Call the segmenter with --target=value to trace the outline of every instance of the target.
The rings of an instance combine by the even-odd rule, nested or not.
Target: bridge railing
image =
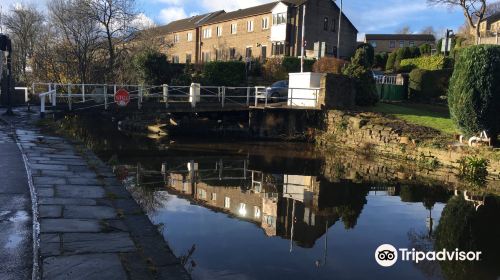
[[[73,110],[74,105],[88,104],[84,107],[80,106],[74,110],[82,110],[97,107],[103,107],[107,109],[115,102],[114,95],[120,88],[129,91],[130,103],[136,103],[140,110],[144,103],[163,103],[166,109],[173,104],[185,103],[190,104],[192,108],[196,108],[198,104],[218,106],[222,108],[227,106],[256,107],[276,107],[284,105],[291,108],[303,107],[308,108],[317,108],[319,104],[319,98],[320,88],[288,88],[288,94],[276,95],[271,95],[269,89],[265,87],[236,87],[214,86],[203,86],[194,83],[189,86],[176,86],[162,85],[156,86],[140,85],[76,84],[38,83],[32,85],[34,95],[40,98],[41,105],[45,104],[49,92],[53,108],[59,104],[67,105],[69,111]]]

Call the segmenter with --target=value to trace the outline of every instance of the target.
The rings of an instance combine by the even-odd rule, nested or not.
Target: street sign
[[[120,89],[115,93],[114,98],[115,102],[118,106],[123,107],[127,106],[129,104],[130,100],[130,95],[128,91],[124,89]]]

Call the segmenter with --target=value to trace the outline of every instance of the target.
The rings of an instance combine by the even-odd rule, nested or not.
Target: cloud
[[[154,21],[143,13],[139,13],[132,22],[131,25],[136,28],[139,29],[145,29],[150,28],[155,26],[155,25]]]
[[[182,19],[187,17],[187,14],[183,7],[177,7],[173,6],[160,10],[159,15],[159,19],[161,23],[166,24],[172,21]]]
[[[232,1],[224,0],[201,0],[201,4],[205,10],[210,11],[220,10],[231,11],[242,9],[263,4],[273,2],[272,0],[230,0]]]

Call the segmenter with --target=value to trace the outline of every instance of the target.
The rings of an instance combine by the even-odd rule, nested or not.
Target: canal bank
[[[37,117],[20,109],[15,117],[3,117],[5,121],[11,123],[15,129],[15,137],[25,158],[36,194],[35,198],[38,206],[39,235],[35,241],[39,241],[40,276],[44,279],[190,279],[181,262],[171,251],[158,231],[121,183],[116,180],[112,170],[91,152],[83,146],[58,136],[49,135],[41,131],[36,125]]]

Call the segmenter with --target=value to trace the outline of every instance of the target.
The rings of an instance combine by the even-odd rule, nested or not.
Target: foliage
[[[397,52],[393,52],[389,54],[388,57],[385,69],[388,71],[390,70],[394,70],[395,61],[396,61]]]
[[[297,57],[293,57],[287,56],[282,59],[282,65],[285,71],[285,72],[290,73],[300,72],[301,68],[301,59]],[[315,61],[316,60],[306,59],[304,61],[304,72],[311,72]]]
[[[474,135],[482,131],[487,131],[494,141],[500,132],[500,114],[497,112],[500,107],[500,46],[486,45],[479,45],[463,49],[456,63],[454,72],[450,82],[450,86],[448,94],[449,106],[451,114],[453,120],[466,136]]]
[[[421,55],[431,55],[432,51],[432,46],[429,44],[424,44],[420,46],[419,47],[419,48]]]
[[[356,80],[356,104],[359,106],[369,106],[373,105],[378,102],[378,96],[376,90],[375,81],[371,72],[371,68],[372,64],[370,61],[365,49],[360,47],[356,52],[349,65],[343,70],[343,74],[348,76]]]
[[[451,68],[453,63],[451,59],[441,55],[437,55],[433,56],[426,56],[415,58],[406,59],[402,60],[400,64],[400,68],[407,68],[409,67],[415,69],[415,68],[427,70],[436,70],[448,68]]]
[[[374,56],[374,60],[373,67],[376,68],[383,70],[385,70],[388,60],[389,54],[385,52],[381,52],[383,53],[379,53]]]
[[[443,96],[446,96],[448,91],[449,83],[452,74],[452,70],[447,69],[441,70],[430,71],[421,69],[415,69],[410,72],[409,79],[409,98],[414,101],[425,102],[431,102],[436,100]]]
[[[314,63],[313,68],[313,72],[322,73],[324,73],[341,74],[344,67],[344,66],[348,64],[348,62],[344,60],[335,58],[333,57],[323,57]]]
[[[358,45],[357,49],[363,48],[367,57],[367,59],[370,65],[373,65],[374,63],[375,52],[374,48],[371,44],[365,43]]]
[[[460,175],[464,178],[470,181],[479,183],[480,184],[484,184],[485,181],[488,174],[488,170],[487,169],[489,164],[489,160],[481,158],[474,156],[462,157],[458,162],[459,164]]]
[[[159,85],[169,83],[171,78],[170,67],[166,55],[159,52],[149,49],[147,49],[142,52],[138,53],[133,59],[133,64],[138,75],[138,79],[139,83],[150,85]]]
[[[245,84],[246,78],[246,65],[244,62],[234,61],[223,62],[217,61],[219,62],[210,62],[205,64],[203,70],[202,74],[203,80],[203,84],[211,86],[240,86]]]
[[[282,58],[276,57],[272,58],[269,58],[264,64],[262,68],[263,75],[266,80],[271,81],[285,80],[288,76],[288,74],[282,64]]]
[[[401,67],[401,61],[405,59],[414,58],[418,57],[420,54],[418,48],[412,47],[413,48],[407,47],[403,47],[405,48],[401,48],[396,51],[396,57],[393,69],[394,70],[398,72],[407,72],[412,70],[410,69]]]

